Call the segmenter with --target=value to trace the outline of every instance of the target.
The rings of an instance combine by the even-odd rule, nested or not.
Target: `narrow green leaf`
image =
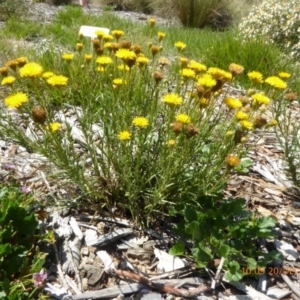
[[[183,242],[181,241],[177,241],[173,247],[171,247],[170,251],[169,249],[169,254],[174,255],[183,255],[185,251],[185,246]]]

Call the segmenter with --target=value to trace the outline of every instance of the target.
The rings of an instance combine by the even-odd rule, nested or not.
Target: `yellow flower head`
[[[181,52],[185,50],[186,48],[186,44],[180,41],[179,41],[175,43],[175,46],[179,52]]]
[[[235,155],[227,155],[225,159],[226,164],[227,168],[229,168],[230,169],[235,167],[239,165],[240,163],[240,159]]]
[[[88,63],[90,63],[92,59],[92,55],[90,54],[85,54],[85,61]]]
[[[61,124],[57,122],[53,122],[46,126],[46,130],[52,132],[56,132],[61,128]]]
[[[225,135],[226,138],[230,138],[234,136],[234,131],[227,131]]]
[[[20,57],[16,59],[17,62],[19,67],[23,67],[27,62],[27,57]]]
[[[262,104],[266,105],[269,105],[270,101],[270,99],[268,97],[261,93],[256,93],[251,96],[251,97],[254,101],[253,102],[254,107],[264,105]]]
[[[136,59],[136,55],[135,52],[132,51],[128,49],[120,49],[115,53],[117,54],[115,54],[117,58],[121,59],[126,62],[126,61],[130,60],[134,60]]]
[[[226,104],[229,109],[237,109],[242,108],[242,102],[240,100],[230,97],[228,97],[224,99],[224,103]]]
[[[47,79],[47,83],[50,85],[55,87],[56,86],[66,86],[68,82],[68,78],[62,75],[55,75],[53,76],[52,76]]]
[[[105,43],[109,42],[113,40],[113,36],[109,34],[105,34],[103,37],[103,39]]]
[[[44,72],[42,76],[43,78],[47,79],[55,75],[53,72]]]
[[[191,123],[191,118],[186,114],[179,114],[175,116],[176,121],[181,123],[183,124],[187,124]]]
[[[14,60],[7,61],[5,65],[7,66],[5,67],[8,67],[15,71],[19,65],[19,63],[17,59],[12,59]]]
[[[209,74],[210,74],[214,79],[219,80],[217,79],[227,81],[232,80],[232,75],[231,73],[218,68],[212,67],[210,67],[207,72]]]
[[[101,56],[96,59],[96,63],[97,63],[101,66],[105,68],[106,67],[110,64],[112,64],[113,61],[112,60],[109,56]]]
[[[239,122],[242,128],[246,130],[252,130],[253,128],[253,123],[249,121],[245,120],[243,120]]]
[[[4,80],[1,81],[1,85],[11,85],[15,82],[16,78],[13,76],[8,76],[2,79]]]
[[[206,97],[201,97],[199,101],[199,104],[201,108],[205,108],[205,107],[209,106],[209,99],[205,98]]]
[[[143,117],[135,117],[132,122],[133,125],[137,127],[144,128],[148,127],[149,126],[149,122],[147,118]]]
[[[141,67],[145,66],[149,63],[149,59],[147,57],[139,56],[138,58],[137,56],[136,63],[139,67]]]
[[[193,71],[197,74],[203,71],[206,71],[207,69],[208,68],[204,65],[194,60],[191,60],[188,65],[189,68],[193,70],[195,70]]]
[[[267,127],[273,127],[277,125],[278,124],[277,120],[274,119],[270,121],[267,125]]]
[[[97,72],[102,73],[105,71],[105,68],[101,66],[99,66],[96,68]]]
[[[232,76],[235,76],[240,74],[244,71],[244,67],[240,65],[233,63],[232,62],[229,66],[229,71],[231,72]]]
[[[131,139],[131,135],[133,135],[128,131],[122,131],[118,133],[118,138],[123,141],[127,141]]]
[[[166,104],[170,106],[174,106],[173,107],[181,105],[183,101],[182,102],[182,97],[181,97],[177,94],[173,93],[169,93],[169,94],[164,95],[162,101]]]
[[[120,30],[113,30],[111,33],[113,37],[115,37],[116,40],[118,40],[122,37],[124,36],[124,31]]]
[[[106,33],[100,30],[98,30],[94,33],[96,34],[98,39],[101,40],[104,36],[105,34]]]
[[[253,83],[257,83],[258,84],[263,83],[263,74],[257,71],[251,71],[250,73],[249,71],[247,75],[248,77]]]
[[[0,70],[0,74],[5,77],[6,76],[8,76],[8,68],[6,67],[1,67]]]
[[[168,142],[168,146],[170,147],[174,147],[176,145],[176,141],[174,139],[170,139]]]
[[[202,86],[207,88],[214,87],[217,83],[215,79],[209,74],[203,74],[202,76],[198,78],[198,84]]]
[[[77,43],[76,46],[77,51],[80,52],[82,51],[83,47],[83,43]]]
[[[287,79],[291,77],[291,74],[287,72],[281,72],[277,75],[282,79]]]
[[[8,106],[10,108],[20,108],[22,105],[28,101],[28,97],[25,93],[19,92],[16,93],[11,95],[5,98],[4,102],[6,106]]]
[[[235,117],[239,120],[247,120],[249,117],[246,113],[242,111],[238,111],[235,115]]]
[[[119,66],[118,64],[118,68],[120,71],[124,71],[128,72],[130,69],[127,65],[121,64]]]
[[[155,18],[151,18],[150,17],[149,22],[150,27],[154,27],[156,23],[156,19]]]
[[[195,78],[196,74],[195,75],[195,71],[191,70],[193,69],[184,68],[182,69],[181,69],[180,73],[183,78],[187,79],[191,78]]]
[[[113,80],[113,86],[114,88],[118,88],[126,84],[126,81],[124,79],[120,78],[117,78]]]
[[[267,78],[266,78],[265,82],[273,87],[277,89],[285,89],[287,86],[286,82],[283,81],[283,80],[276,76],[271,76]]]
[[[165,33],[160,31],[156,34],[158,35],[158,40],[159,42],[162,41],[165,36]]]
[[[71,62],[73,60],[74,56],[74,54],[68,53],[64,53],[62,56],[62,58],[68,62]]]
[[[23,67],[19,69],[19,73],[21,77],[35,78],[40,77],[42,76],[43,72],[43,67],[36,63],[32,62],[33,63],[28,63],[23,66]]]

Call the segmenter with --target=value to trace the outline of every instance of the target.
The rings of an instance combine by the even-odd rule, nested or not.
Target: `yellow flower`
[[[74,54],[68,53],[64,53],[62,56],[62,58],[68,62],[71,62],[73,60],[74,56]]]
[[[180,50],[180,52],[185,50],[186,48],[186,44],[182,42],[179,41],[175,43],[175,47],[176,47],[179,52]]]
[[[19,63],[17,59],[12,59],[14,60],[7,61],[5,65],[15,71],[16,71],[16,70],[19,65]]]
[[[17,62],[19,67],[23,67],[27,62],[27,57],[20,57],[16,59]]]
[[[291,74],[287,72],[281,72],[277,75],[282,79],[287,79],[291,77]]]
[[[270,121],[267,125],[267,127],[273,127],[277,125],[278,124],[277,120],[274,119]]]
[[[19,73],[21,77],[35,78],[40,77],[42,76],[43,72],[43,68],[39,64],[32,62],[33,63],[28,63],[23,66],[23,67],[19,69]]]
[[[6,67],[1,67],[0,70],[0,74],[5,77],[6,76],[8,76],[8,68]]]
[[[83,48],[83,44],[81,43],[77,43],[76,46],[78,52],[81,52]]]
[[[105,34],[103,37],[103,39],[105,43],[109,42],[113,40],[113,36],[109,34]]]
[[[188,66],[189,61],[188,58],[184,57],[179,57],[180,65],[181,63],[181,68],[187,68]]]
[[[66,86],[68,81],[68,78],[62,75],[55,75],[47,79],[47,83],[52,86]]]
[[[208,106],[209,104],[209,99],[205,98],[206,97],[201,97],[199,101],[200,107],[204,108]]]
[[[172,93],[168,93],[170,94],[167,94],[163,96],[163,100],[162,101],[166,104],[172,107],[173,105],[173,107],[178,106],[182,104],[182,96],[181,98],[178,94]]]
[[[175,116],[176,121],[184,124],[187,124],[191,123],[191,119],[188,115],[184,114],[179,114]]]
[[[57,122],[53,122],[46,126],[46,129],[47,131],[56,132],[61,128],[61,124]]]
[[[113,87],[116,88],[121,87],[121,86],[126,84],[126,81],[123,79],[121,78],[117,78],[113,80]]]
[[[232,76],[235,76],[242,73],[244,71],[244,67],[240,65],[233,63],[232,62],[229,66],[229,71],[231,72]]]
[[[132,51],[127,49],[120,49],[115,53],[116,57],[121,59],[126,62],[126,61],[131,60],[132,60],[136,59],[136,55],[135,52]]]
[[[239,100],[234,98],[228,97],[224,99],[224,103],[226,104],[229,109],[237,109],[242,108],[242,102]]]
[[[28,101],[28,97],[25,93],[19,92],[16,93],[11,95],[5,98],[4,102],[6,106],[8,106],[10,108],[20,108],[22,105]]]
[[[97,63],[101,66],[105,68],[106,67],[113,62],[111,58],[108,56],[101,56],[96,59],[96,63]]]
[[[235,167],[239,165],[240,163],[240,159],[235,155],[227,155],[225,159],[225,160],[227,167],[228,168],[230,169]]]
[[[261,93],[256,93],[251,96],[251,97],[254,101],[254,106],[260,106],[264,104],[269,106],[270,100],[268,97]]]
[[[114,36],[118,41],[123,35],[124,37],[124,31],[120,30],[114,30],[111,32],[112,36]]]
[[[1,81],[1,85],[11,85],[15,82],[16,78],[13,76],[8,76],[2,79],[4,80]]]
[[[135,117],[132,122],[132,124],[136,126],[136,127],[145,128],[149,126],[149,122],[147,118],[143,117]]]
[[[232,74],[229,72],[223,70],[219,68],[214,67],[210,67],[207,72],[209,74],[215,79],[217,80],[218,79],[227,81],[232,79]]]
[[[214,87],[217,83],[215,79],[209,74],[203,74],[202,76],[198,78],[198,84],[204,87],[211,88],[209,87]]]
[[[263,83],[263,77],[262,73],[261,73],[257,71],[251,71],[250,73],[249,71],[247,75],[248,77],[253,83],[258,83],[256,84]]]
[[[283,80],[276,76],[271,76],[267,78],[266,78],[265,82],[275,88],[280,89],[285,89],[287,86],[286,82],[283,81]]]
[[[55,75],[53,72],[44,72],[42,76],[43,78],[47,79]]]
[[[232,138],[230,137],[234,136],[234,131],[227,131],[225,135],[226,138]]]
[[[176,143],[177,142],[173,139],[170,139],[168,142],[168,146],[170,147],[174,147]]]
[[[191,60],[188,65],[189,68],[195,71],[196,74],[200,73],[202,71],[206,71],[207,69],[208,68],[204,65],[194,60]]]
[[[100,73],[101,73],[105,71],[104,67],[100,66],[95,69]]]
[[[137,57],[136,62],[136,64],[140,67],[142,67],[148,64],[149,63],[149,59],[146,57]]]
[[[160,30],[157,34],[158,36],[158,40],[159,42],[163,40],[162,39],[165,37],[165,33],[164,32],[160,32]]]
[[[94,33],[96,34],[98,39],[101,40],[105,34],[106,33],[100,30],[98,30]]]
[[[183,68],[180,72],[181,76],[186,79],[193,78],[195,78],[196,74],[195,75],[195,71],[192,70],[187,68]]]
[[[156,22],[156,19],[155,18],[151,18],[150,17],[149,22],[150,27],[154,27]]]
[[[92,59],[92,55],[90,54],[85,54],[85,61],[88,63],[90,63]]]
[[[119,131],[118,138],[123,141],[127,141],[131,139],[131,135],[133,135],[128,131],[121,131],[120,133]]]
[[[253,123],[249,121],[245,120],[243,120],[239,122],[242,128],[248,130],[252,130],[253,128]]]
[[[120,65],[119,64],[117,68],[121,71],[129,71],[130,69],[127,65],[121,64]]]
[[[235,115],[235,117],[239,120],[247,120],[249,118],[247,114],[241,111],[238,111]]]

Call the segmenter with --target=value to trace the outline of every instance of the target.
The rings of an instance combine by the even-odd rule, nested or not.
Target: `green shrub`
[[[22,0],[0,0],[0,21],[5,21],[13,17],[21,17],[25,15],[28,10],[26,3]]]
[[[254,6],[249,14],[242,22],[239,26],[239,30],[240,34],[245,40],[250,39],[254,39],[260,36],[264,37],[265,42],[276,44],[287,54],[297,60],[300,58],[300,41],[299,37],[300,17],[299,13],[300,7],[300,2],[297,0],[280,0],[282,1],[274,0],[269,0],[261,3],[260,5]]]

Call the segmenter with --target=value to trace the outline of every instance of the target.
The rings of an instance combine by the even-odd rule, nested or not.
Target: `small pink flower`
[[[33,276],[34,281],[34,285],[38,287],[43,285],[44,282],[47,278],[47,273],[44,272],[44,269],[40,269],[42,270],[38,273],[34,273]]]
[[[24,194],[30,193],[28,192],[31,192],[31,188],[24,186],[23,187],[22,185],[21,190]]]

